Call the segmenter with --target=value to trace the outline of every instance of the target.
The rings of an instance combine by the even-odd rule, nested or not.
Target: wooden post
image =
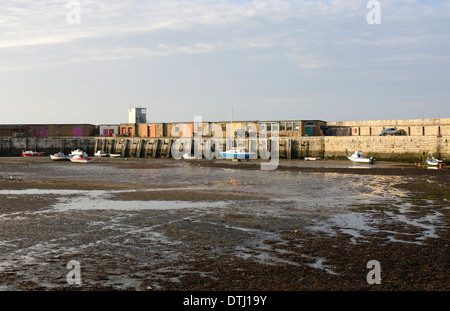
[[[137,151],[136,152],[136,156],[137,158],[141,158],[141,155],[142,147],[144,143],[144,139],[141,139],[141,137],[138,141]]]
[[[123,157],[125,156],[125,152],[126,146],[126,145],[128,145],[123,143],[127,140],[126,139],[122,139],[121,142],[121,156]]]
[[[287,140],[287,158],[288,160],[292,159],[292,141],[289,136],[289,138]]]
[[[157,153],[158,147],[160,143],[160,139],[156,139],[156,141],[155,139],[153,143],[152,154],[152,158],[156,158],[157,157]]]
[[[98,151],[98,147],[99,139],[96,138],[95,141],[94,149],[94,153],[96,153]]]

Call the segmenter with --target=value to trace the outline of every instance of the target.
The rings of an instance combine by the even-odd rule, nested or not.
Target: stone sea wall
[[[279,158],[284,159],[301,159],[308,156],[317,156],[323,158],[339,159],[351,154],[356,150],[362,151],[365,156],[374,156],[381,160],[417,161],[431,154],[438,156],[446,161],[450,160],[449,140],[450,136],[442,136],[431,135],[427,136],[331,136],[309,137],[279,137]],[[92,155],[98,150],[103,150],[103,152],[120,154],[124,157],[149,158],[171,157],[171,149],[176,147],[183,152],[189,151],[180,147],[176,138],[138,138],[122,137],[114,138],[92,137],[74,138],[70,137],[64,138],[0,138],[0,156],[20,156],[24,150],[42,151],[51,154],[61,151],[67,154],[76,149],[81,149]],[[226,140],[217,140],[217,149],[211,148],[212,142],[210,138],[201,138],[202,151],[209,148],[217,154],[228,147]],[[254,141],[250,143],[248,139],[243,142],[247,148],[250,146],[259,151],[265,148],[269,151],[271,144],[270,139],[266,141]],[[196,142],[192,138],[191,143],[191,153],[195,151],[194,146]]]

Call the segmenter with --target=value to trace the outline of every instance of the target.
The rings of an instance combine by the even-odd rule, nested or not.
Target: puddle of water
[[[198,209],[222,207],[226,205],[226,202],[200,202],[178,201],[118,201],[106,200],[101,198],[83,197],[78,197],[78,198],[69,200],[68,202],[57,203],[53,208],[54,210],[62,212],[73,210],[119,210],[123,211],[146,210],[161,210],[184,209]]]
[[[439,225],[442,224],[441,218],[443,215],[437,211],[433,214],[429,214],[423,217],[417,218],[408,217],[407,215],[403,214],[395,214],[391,212],[386,212],[393,220],[399,222],[404,223],[411,226],[416,227],[423,229],[422,234],[415,239],[419,241],[425,240],[429,238],[438,238],[440,237],[436,234],[436,230]]]
[[[123,192],[131,192],[128,190],[94,190],[82,191],[78,190],[40,189],[27,189],[23,190],[0,190],[0,195],[60,195],[59,202],[52,206],[51,210],[61,212],[73,210],[120,210],[124,211],[143,210],[160,210],[183,209],[191,209],[216,208],[226,206],[227,202],[223,201],[210,201],[206,202],[170,200],[166,201],[130,201],[110,200],[106,197],[111,194]],[[160,189],[132,190],[131,191],[153,191],[176,190],[180,190],[180,188],[158,188]],[[189,188],[181,188],[184,189],[191,189]],[[38,212],[43,214],[43,211]]]
[[[325,265],[324,264],[325,259],[321,258],[315,258],[316,260],[315,262],[311,264],[306,264],[311,267],[318,269],[323,270],[329,274],[335,275],[339,275],[340,274],[330,269],[329,266]],[[310,258],[312,257],[306,256],[304,256]]]
[[[393,234],[386,238],[391,242],[423,244],[422,242],[429,238],[440,238],[437,234],[437,228],[443,224],[441,218],[443,215],[437,212],[433,214],[422,217],[417,217],[414,213],[409,215],[402,213],[398,214],[393,212],[385,211],[384,213],[390,218],[381,220],[371,217],[371,215],[366,213],[348,213],[332,215],[327,220],[318,221],[308,228],[313,231],[322,232],[334,237],[338,232],[350,235],[350,241],[354,244],[359,243],[367,237],[370,237],[372,234],[383,231],[376,225],[391,223],[401,223],[422,229],[422,231],[412,234],[405,232],[384,231],[384,232]],[[394,237],[394,235],[404,235],[410,237],[414,237],[414,241],[402,240]]]

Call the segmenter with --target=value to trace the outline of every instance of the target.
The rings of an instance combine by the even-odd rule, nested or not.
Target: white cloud
[[[57,64],[62,61],[105,60],[168,56],[185,53],[189,55],[222,51],[253,49],[267,49],[291,60],[301,68],[322,68],[355,59],[344,52],[353,53],[355,48],[363,50],[372,47],[386,48],[407,47],[426,49],[427,44],[433,43],[440,44],[449,38],[447,34],[436,35],[433,24],[423,26],[422,22],[449,17],[449,12],[436,9],[432,6],[401,0],[382,2],[383,23],[377,28],[368,26],[364,19],[368,11],[363,0],[345,0],[311,1],[301,0],[209,1],[205,0],[187,1],[130,1],[108,0],[93,1],[81,0],[81,25],[69,25],[66,20],[68,9],[66,0],[42,1],[23,0],[19,2],[10,0],[3,4],[6,13],[0,22],[0,63],[2,70],[27,67],[27,62],[56,49],[60,53],[53,53],[53,58],[42,57],[41,66]],[[427,51],[413,51],[417,55],[426,55]],[[19,57],[28,53],[33,53],[31,57]],[[30,68],[36,63],[29,63]]]

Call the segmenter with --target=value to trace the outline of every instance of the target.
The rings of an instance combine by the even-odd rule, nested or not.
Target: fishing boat
[[[221,153],[221,155],[223,158],[230,159],[249,159],[252,157],[256,158],[254,152],[247,152],[246,153],[245,148],[234,148]]]
[[[83,155],[75,155],[70,158],[71,163],[72,162],[79,163],[89,163],[93,161],[93,158],[89,157],[86,153],[81,154]]]
[[[369,163],[374,164],[376,161],[376,159],[372,157],[368,158],[367,157],[363,157],[362,152],[357,150],[352,155],[348,157],[348,159],[354,162],[363,163]]]
[[[437,159],[433,156],[432,155],[430,156],[425,160],[428,165],[431,165],[436,166],[443,163],[445,161]]]
[[[109,157],[109,154],[108,154],[104,152],[99,150],[100,151],[97,151],[94,155],[94,156],[99,157]]]
[[[70,157],[66,155],[62,152],[61,152],[51,155],[50,156],[51,159],[55,161],[68,160],[70,160]]]
[[[45,152],[29,151],[23,151],[22,154],[22,156],[26,157],[41,156],[45,156],[46,154]]]

